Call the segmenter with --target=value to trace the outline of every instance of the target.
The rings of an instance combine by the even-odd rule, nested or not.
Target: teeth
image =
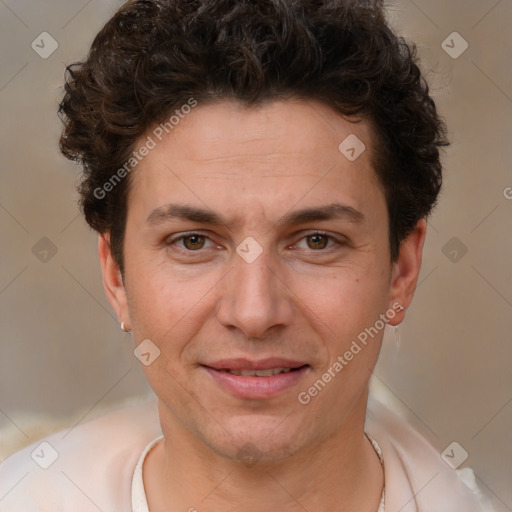
[[[233,375],[242,376],[251,376],[264,377],[268,377],[283,373],[287,373],[291,371],[291,368],[274,368],[276,369],[258,370],[223,370]]]

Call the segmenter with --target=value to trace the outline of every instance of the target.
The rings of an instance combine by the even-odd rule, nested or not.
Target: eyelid
[[[219,244],[213,241],[211,237],[203,232],[199,230],[194,231],[183,232],[174,234],[166,237],[164,241],[165,245],[176,245],[176,243],[188,237],[196,235],[204,238],[218,248]],[[180,248],[189,252],[198,252],[206,248],[199,249],[196,251],[191,251],[184,248]]]
[[[337,234],[332,234],[326,231],[320,230],[309,230],[300,232],[295,236],[301,235],[297,242],[290,245],[295,248],[297,245],[308,237],[316,235],[326,236],[332,244],[324,249],[315,250],[310,248],[309,250],[317,252],[327,251],[328,249],[332,248],[333,244],[340,246],[348,244],[348,240],[345,236]]]
[[[294,237],[297,241],[289,245],[289,247],[295,247],[309,236],[319,235],[327,237],[329,241],[341,246],[347,244],[348,240],[345,236],[338,234],[332,234],[329,232],[322,230],[316,230],[303,230],[295,234]],[[185,238],[195,235],[203,237],[208,241],[216,246],[216,248],[220,248],[220,245],[212,239],[210,235],[200,230],[194,230],[190,231],[182,232],[167,236],[164,240],[165,245],[176,245],[176,243]],[[196,251],[204,250],[205,248]],[[185,250],[187,249],[183,248],[181,249]],[[319,249],[318,252],[322,252]],[[322,250],[327,250],[327,248]],[[300,238],[296,238],[300,236]],[[332,243],[330,247],[332,247]]]

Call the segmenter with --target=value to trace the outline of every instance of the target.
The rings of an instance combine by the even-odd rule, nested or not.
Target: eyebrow
[[[208,224],[223,224],[225,223],[219,215],[209,210],[185,205],[172,204],[168,204],[152,211],[147,219],[147,223],[157,225],[171,220],[178,219],[188,220],[194,222]]]
[[[285,215],[276,225],[295,225],[315,221],[322,221],[338,219],[342,219],[355,224],[360,224],[365,220],[365,216],[361,212],[350,206],[338,203],[334,203],[324,206],[311,208],[307,208],[291,212]],[[226,220],[221,216],[210,210],[186,205],[173,204],[170,204],[157,208],[151,212],[147,219],[148,224],[156,225],[176,219],[181,219],[204,224],[223,225],[227,224]]]
[[[332,204],[320,207],[312,208],[308,208],[291,212],[284,216],[285,217],[278,222],[278,225],[287,225],[302,224],[313,221],[324,221],[329,220],[342,219],[355,224],[360,224],[365,221],[365,216],[361,212],[350,206],[339,203],[332,203]]]

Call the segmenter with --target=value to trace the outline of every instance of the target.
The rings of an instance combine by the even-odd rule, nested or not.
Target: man
[[[327,1],[139,0],[127,2],[98,34],[85,63],[70,67],[61,112],[65,126],[61,142],[62,153],[84,165],[84,178],[80,190],[85,219],[99,234],[99,256],[107,296],[124,331],[131,331],[148,381],[158,400],[158,418],[152,404],[119,411],[76,427],[65,436],[57,434],[14,455],[3,464],[0,475],[8,492],[0,510],[264,511],[483,511],[478,492],[470,489],[417,432],[377,402],[367,412],[369,380],[377,360],[385,325],[398,326],[413,298],[420,268],[427,219],[441,187],[440,147],[446,145],[443,126],[417,66],[414,52],[388,28],[380,2]],[[48,468],[34,471],[30,454],[44,458],[53,449],[59,456]]]

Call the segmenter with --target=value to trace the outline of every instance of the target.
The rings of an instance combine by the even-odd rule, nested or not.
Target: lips
[[[273,358],[268,358],[257,361],[243,358],[225,359],[203,364],[206,366],[218,370],[267,370],[279,368],[285,368],[296,369],[306,365],[306,362],[281,358],[271,357]]]
[[[310,367],[307,363],[300,361],[274,357],[256,361],[243,358],[219,360],[202,365],[207,372],[222,389],[235,397],[247,399],[255,399],[270,398],[282,393],[298,383]]]
[[[237,370],[233,369],[231,370],[226,370],[222,369],[217,371],[225,372],[229,373],[233,375],[265,377],[269,377],[283,373],[287,373],[293,370],[290,368],[270,368],[272,369],[258,370]]]

